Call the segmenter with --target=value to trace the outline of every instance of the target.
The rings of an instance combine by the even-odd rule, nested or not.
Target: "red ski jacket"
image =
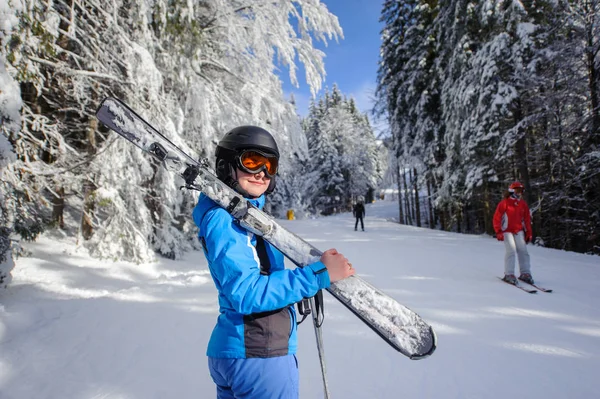
[[[525,236],[530,238],[532,234],[531,219],[530,212],[527,203],[523,200],[521,200],[509,197],[500,202],[498,205],[493,218],[493,226],[496,233],[505,232],[509,232],[515,234],[522,230],[525,230]]]

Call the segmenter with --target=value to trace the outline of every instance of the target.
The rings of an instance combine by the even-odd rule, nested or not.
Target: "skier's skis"
[[[519,285],[518,281],[516,284],[512,284],[504,280],[503,278],[499,277],[497,278],[501,280],[501,281],[507,284],[518,288],[528,293],[533,294],[537,293],[537,290],[535,290],[529,289],[520,285]]]
[[[552,293],[554,291],[551,289],[549,289],[541,287],[536,284],[533,284],[527,283],[521,280],[519,280],[519,283],[527,284],[533,287],[542,292],[548,293]]]
[[[184,179],[187,188],[201,191],[219,205],[225,209],[245,228],[255,234],[259,235],[276,247],[299,268],[319,260],[322,252],[299,237],[285,229],[272,218],[253,206],[240,195],[218,179],[209,167],[206,159],[199,162],[189,156],[175,145],[122,102],[113,98],[106,98],[96,113],[99,120],[117,133],[160,161],[167,170],[174,172]],[[391,346],[411,359],[422,359],[432,354],[436,348],[437,340],[434,330],[418,315],[361,278],[355,275],[332,284],[327,290],[331,294],[365,323]]]

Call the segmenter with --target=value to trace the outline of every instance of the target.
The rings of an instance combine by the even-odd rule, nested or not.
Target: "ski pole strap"
[[[313,315],[313,318],[315,322],[315,326],[319,328],[321,327],[324,321],[324,306],[323,291],[319,290],[315,296],[314,298],[315,302],[315,315]]]
[[[315,315],[312,316],[318,329],[323,324],[324,318],[324,303],[322,290],[320,290],[314,295],[315,304]],[[297,303],[298,311],[302,318],[296,325],[299,325],[312,313],[310,305],[310,298],[304,298],[302,301]]]
[[[302,319],[296,323],[299,325],[311,314],[310,304],[309,303],[309,298],[305,298],[301,300],[303,301],[298,302],[297,305],[298,311],[301,316],[302,314]]]

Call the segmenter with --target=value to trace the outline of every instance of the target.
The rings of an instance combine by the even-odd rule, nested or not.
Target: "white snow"
[[[398,225],[390,220],[397,217],[397,203],[383,201],[367,206],[366,232],[353,231],[354,220],[350,214],[307,220],[281,221],[288,228],[322,250],[335,247],[347,256],[362,277],[418,313],[436,328],[439,349],[429,358],[413,362],[392,349],[333,298],[325,293],[326,318],[323,329],[330,390],[333,398],[498,398],[519,397],[551,399],[597,397],[600,387],[597,374],[600,369],[600,261],[599,257],[529,246],[534,276],[540,285],[555,289],[555,293],[530,295],[498,281],[503,269],[504,246],[490,237],[458,234]],[[201,252],[191,252],[181,261],[162,260],[149,265],[94,260],[67,239],[48,235],[34,243],[24,245],[32,254],[17,261],[12,284],[0,293],[0,397],[4,399],[81,398],[147,399],[152,398],[214,398],[215,389],[208,373],[205,348],[217,315],[217,295]],[[300,398],[323,398],[313,327],[307,318],[299,332]]]

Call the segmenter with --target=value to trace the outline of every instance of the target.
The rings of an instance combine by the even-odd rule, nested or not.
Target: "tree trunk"
[[[415,198],[414,203],[415,201],[415,207],[416,221],[417,227],[421,227],[421,223],[420,202],[419,198],[418,181],[418,176],[416,168],[413,168],[414,172],[413,188],[415,192]]]
[[[492,205],[490,196],[489,185],[487,181],[485,181],[484,186],[484,194],[483,209],[484,229],[487,234],[494,235],[494,230],[492,220],[493,222],[493,213],[495,210]]]
[[[399,223],[402,224],[406,224],[405,221],[403,208],[402,195],[402,189],[400,177],[400,168],[398,165],[396,168],[396,178],[398,190],[398,194],[399,214]]]
[[[449,218],[448,211],[448,206],[446,203],[442,208],[442,210],[440,214],[440,222],[442,230],[447,231],[448,231],[448,227],[447,222]]]
[[[84,182],[84,198],[82,215],[81,222],[81,233],[84,239],[84,240],[88,240],[92,237],[94,232],[93,225],[93,217],[95,209],[95,202],[93,194],[97,188],[95,184],[91,181]]]
[[[65,192],[64,187],[58,187],[55,191],[56,195],[53,196],[52,203],[53,203],[52,218],[53,222],[55,222],[59,228],[64,229],[64,203],[65,205],[64,196]]]
[[[564,236],[564,241],[562,249],[567,249],[568,251],[571,247],[571,223],[567,222],[570,220],[570,199],[568,192],[572,190],[570,186],[567,183],[566,173],[567,173],[565,166],[567,165],[567,161],[564,156],[565,152],[564,148],[565,144],[563,138],[563,131],[561,126],[558,127],[558,152],[561,159],[561,165],[559,169],[558,178],[560,182],[560,186],[563,190],[567,189],[567,193],[563,195],[560,201],[564,205],[559,208],[566,210],[563,218],[558,222],[559,226],[564,226],[565,231]]]
[[[428,204],[429,214],[429,228],[435,228],[434,214],[434,210],[432,205],[431,194],[431,176],[432,175],[428,174],[427,183]]]
[[[92,237],[94,232],[93,225],[93,218],[95,210],[95,202],[94,193],[97,187],[94,181],[89,180],[84,183],[84,202],[81,223],[81,232],[84,240],[88,240]],[[90,156],[97,152],[95,136],[96,130],[98,126],[98,122],[96,118],[91,118],[89,121],[89,127],[87,131],[87,151]]]
[[[405,169],[403,167],[402,174],[403,184],[404,190],[405,208],[406,214],[407,224],[412,225],[413,223],[410,210],[410,197],[406,179]]]
[[[150,214],[153,228],[153,237],[156,237],[157,231],[161,223],[162,214],[162,210],[159,193],[155,190],[155,183],[157,175],[159,171],[160,166],[153,163],[152,167],[153,171],[153,175],[143,186],[146,190],[146,194],[144,197],[144,202]],[[336,213],[336,209],[334,206],[331,213]]]
[[[410,195],[409,197],[412,202],[409,206],[411,217],[411,226],[416,219],[414,199]],[[409,169],[409,185],[410,189],[414,189],[414,185],[412,171],[413,170]]]

